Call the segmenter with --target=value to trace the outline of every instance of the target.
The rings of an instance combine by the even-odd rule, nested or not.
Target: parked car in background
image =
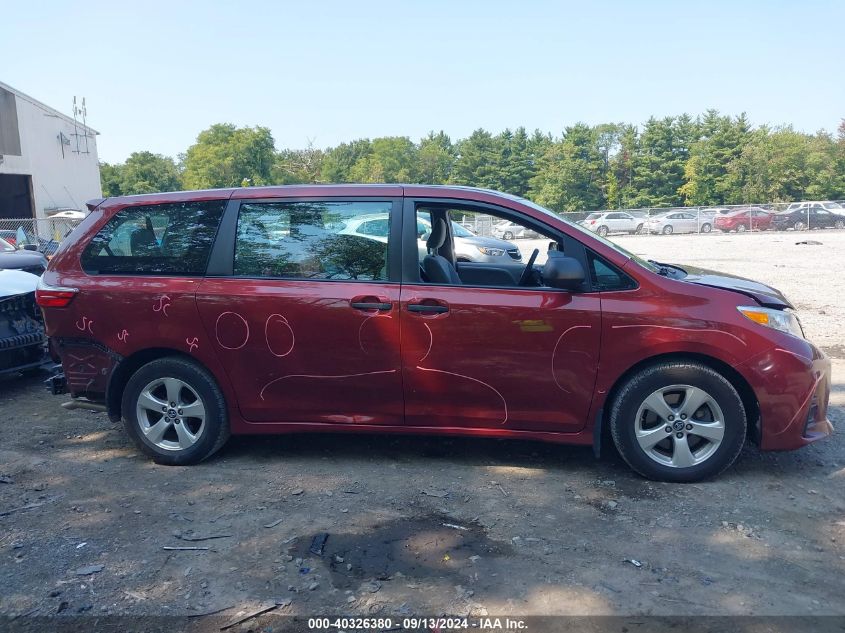
[[[17,248],[4,239],[0,237],[0,269],[5,270],[19,270],[40,276],[46,269],[47,265],[47,260],[44,254],[36,251],[22,248]]]
[[[653,234],[694,233],[700,232],[705,233],[709,233],[712,228],[712,219],[705,215],[699,220],[699,215],[695,212],[684,211],[682,212],[669,212],[656,215],[650,217],[647,224],[649,232]]]
[[[840,229],[845,228],[845,210],[836,202],[813,202],[811,203],[796,203],[789,205],[786,210],[776,213],[773,218],[774,229],[783,230],[792,229],[797,231],[801,230],[821,228],[835,228]]]
[[[46,362],[46,339],[41,310],[36,304],[35,293],[38,282],[38,276],[19,270],[0,270],[0,374],[21,371],[30,371],[39,369]]]
[[[119,197],[91,203],[98,211],[53,258],[36,291],[56,359],[61,361],[73,407],[106,409],[145,454],[164,464],[182,465],[203,461],[222,447],[231,434],[306,432],[406,433],[528,439],[599,447],[606,429],[626,463],[645,476],[668,481],[694,481],[720,473],[734,462],[749,437],[767,451],[799,448],[829,435],[830,359],[806,339],[792,305],[779,291],[762,283],[687,266],[645,260],[527,200],[486,190],[420,185],[304,186],[242,188]],[[453,213],[486,213],[532,227],[544,236],[545,263],[536,266],[541,249],[534,249],[526,262],[457,263]],[[388,230],[387,243],[366,229],[350,233],[354,219],[380,216]],[[428,217],[425,257],[418,259],[419,216]]]
[[[722,214],[715,217],[714,222],[714,227],[724,232],[734,231],[738,232],[742,232],[750,230],[757,231],[766,230],[772,228],[773,214],[759,207],[747,207],[734,210],[726,214]]]
[[[494,263],[498,261],[510,262],[521,261],[522,256],[518,247],[512,243],[501,239],[479,236],[453,220],[452,231],[457,261],[468,262],[483,262]],[[387,244],[389,227],[389,214],[374,214],[369,216],[360,216],[347,220],[341,233],[359,235],[376,239]],[[431,221],[425,218],[417,218],[418,251],[422,258],[427,254],[426,240],[431,231]]]
[[[611,233],[628,233],[633,234],[642,232],[646,221],[644,218],[639,218],[627,212],[607,212],[591,212],[584,220],[579,223],[583,227],[604,237]]]
[[[540,237],[540,234],[532,230],[528,227],[512,222],[505,221],[494,225],[491,231],[494,237],[506,240],[521,239],[536,239]]]

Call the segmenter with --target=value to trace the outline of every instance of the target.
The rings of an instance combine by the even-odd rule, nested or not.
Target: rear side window
[[[82,254],[81,263],[84,270],[90,274],[135,274],[196,276],[205,274],[207,262],[226,201],[211,201],[175,203],[129,207],[117,212],[91,241]]]
[[[233,273],[237,276],[286,278],[291,279],[381,281],[387,280],[387,259],[391,201],[318,201],[314,202],[297,202],[243,203],[240,208],[237,230]]]

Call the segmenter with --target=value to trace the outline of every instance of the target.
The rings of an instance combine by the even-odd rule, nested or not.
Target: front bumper
[[[834,431],[833,426],[828,417],[828,410],[831,380],[831,363],[827,356],[810,343],[795,338],[795,342],[783,347],[775,347],[736,367],[749,381],[756,394],[760,411],[760,447],[764,450],[789,450],[796,449],[828,436]]]

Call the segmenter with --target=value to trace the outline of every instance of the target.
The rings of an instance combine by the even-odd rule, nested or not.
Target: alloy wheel
[[[805,228],[805,224],[801,221],[796,221],[793,226],[794,230],[799,231],[804,230]]]
[[[725,434],[725,421],[723,412],[714,398],[703,389],[689,385],[679,384],[664,387],[655,391],[644,400],[637,411],[635,423],[635,435],[640,448],[652,460],[662,465],[677,468],[688,468],[702,463],[714,455],[721,444]]]
[[[138,424],[142,433],[150,443],[164,450],[184,450],[194,445],[202,434],[205,427],[206,412],[203,402],[195,390],[187,383],[177,378],[166,377],[154,380],[144,387],[138,397],[136,409]]]

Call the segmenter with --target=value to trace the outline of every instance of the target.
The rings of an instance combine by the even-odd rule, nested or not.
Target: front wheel
[[[671,225],[667,225],[663,227],[662,233],[665,235],[669,235],[673,233],[673,226]]]
[[[793,229],[796,231],[800,231],[805,230],[806,226],[801,220],[797,221],[793,224]]]
[[[636,228],[634,232],[634,234],[636,234],[638,235],[643,233],[644,226],[643,224],[639,224]]]
[[[514,239],[514,233],[510,231],[506,231],[503,235],[503,239],[508,241]]]
[[[614,443],[624,460],[637,472],[650,479],[675,482],[691,482],[718,475],[735,461],[745,441],[747,422],[745,408],[735,388],[724,376],[706,366],[691,362],[668,362],[655,365],[638,372],[622,385],[612,403],[609,422]]]
[[[204,368],[189,360],[177,357],[166,357],[151,362],[141,367],[128,381],[122,397],[122,415],[127,432],[140,450],[151,457],[158,463],[170,465],[185,465],[200,462],[219,450],[229,437],[228,417],[224,397],[212,375]]]
[[[836,220],[834,224],[834,228],[837,229],[841,229],[845,228],[845,220]]]
[[[736,230],[738,233],[740,232],[744,232],[748,229],[747,228],[744,224],[739,224],[738,226],[737,224]]]

